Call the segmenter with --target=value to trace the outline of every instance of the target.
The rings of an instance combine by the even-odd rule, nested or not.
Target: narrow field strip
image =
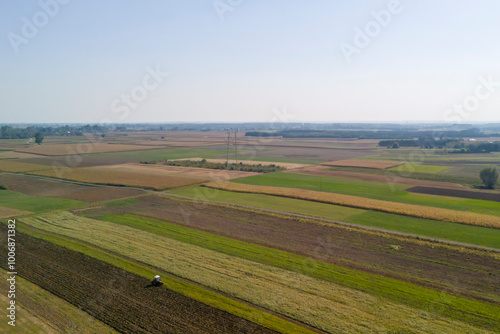
[[[229,182],[210,182],[202,185],[206,187],[236,192],[256,193],[302,199],[345,206],[378,211],[421,218],[445,221],[455,223],[488,227],[495,228],[500,228],[500,217],[473,213],[469,212],[460,212],[453,210],[393,202],[340,194],[330,193],[300,189],[251,185]]]
[[[66,212],[26,218],[22,221],[37,228],[82,240],[103,248],[152,265],[166,271],[255,304],[329,332],[348,332],[379,333],[392,328],[400,330],[410,327],[417,333],[451,333],[463,331],[482,332],[459,321],[433,314],[435,306],[450,311],[457,317],[478,325],[486,326],[499,317],[497,308],[491,305],[453,296],[449,300],[441,298],[442,294],[438,291],[434,291],[427,305],[421,305],[427,312],[403,305],[359,291],[306,275],[243,259],[126,226],[75,216]],[[377,286],[378,277],[374,275],[357,280],[356,284],[367,286]],[[414,286],[415,290],[406,291],[409,298],[418,298],[427,290]],[[327,275],[335,274],[350,279],[354,273],[341,267],[337,273],[323,273]],[[398,288],[392,284],[398,281],[381,279],[389,283],[381,293],[385,293],[392,290],[399,294]],[[307,270],[308,262],[302,262],[297,270]]]
[[[76,333],[89,334],[96,333],[111,334],[118,333],[112,328],[99,321],[80,309],[60,298],[34,284],[20,277],[16,277],[18,292],[16,296],[17,317],[16,322],[16,327],[22,329],[22,333]],[[7,278],[7,274],[3,271],[0,271],[0,289],[1,293],[9,291]],[[0,333],[8,333],[13,328],[5,321],[0,321]],[[3,305],[7,305],[10,301],[0,293],[0,301]]]

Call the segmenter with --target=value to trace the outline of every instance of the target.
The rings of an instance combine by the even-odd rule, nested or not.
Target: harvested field
[[[166,176],[180,178],[192,178],[192,183],[199,183],[203,181],[232,179],[261,174],[260,173],[252,172],[213,169],[190,167],[172,166],[157,164],[124,164],[120,165],[101,166],[99,170],[131,172],[139,174],[148,174],[152,177],[161,176]]]
[[[414,308],[323,280],[232,256],[156,234],[123,225],[74,216],[63,212],[54,214],[28,218],[22,221],[35,227],[88,242],[94,245],[164,270],[289,317],[331,333],[350,332],[378,333],[391,328],[401,329],[411,327],[416,331],[442,333],[446,332],[455,333],[461,329],[473,332],[482,332],[480,328],[475,328],[463,322],[434,314],[437,318],[429,319]],[[486,308],[471,316],[479,321],[482,313],[489,318],[481,326],[491,327],[489,323],[499,316],[490,314],[496,306],[486,306]],[[99,273],[103,270],[92,266],[92,270]],[[382,284],[374,277],[372,284]],[[120,273],[115,273],[112,277],[121,277]],[[440,292],[434,291],[434,296],[438,296]],[[162,257],[156,256],[159,252],[163,253]],[[156,304],[152,298],[152,304]]]
[[[125,212],[132,213],[240,240],[278,249],[345,266],[409,281],[423,285],[431,285],[441,289],[448,289],[447,283],[443,281],[443,277],[454,277],[454,293],[500,302],[500,286],[495,283],[500,270],[495,259],[481,252],[465,255],[458,248],[448,247],[440,247],[410,239],[404,239],[360,229],[354,229],[339,225],[325,224],[312,220],[290,218],[219,205],[201,205],[196,202],[158,196],[140,197],[137,203],[126,207],[97,208],[83,212],[86,216],[98,218],[108,215],[120,215]],[[389,252],[389,244],[401,245],[400,250]],[[193,236],[193,240],[200,238]]]
[[[0,152],[0,159],[23,159],[37,157],[37,155],[12,151],[6,151],[4,152]]]
[[[57,156],[81,154],[114,152],[129,151],[153,149],[157,149],[157,146],[131,145],[100,143],[84,143],[72,144],[49,144],[37,145],[27,148],[22,148],[16,149],[16,152],[20,152],[40,155]]]
[[[386,169],[404,164],[401,162],[392,161],[370,160],[341,160],[339,161],[332,161],[323,163],[321,164],[326,166],[341,167],[358,167],[363,168],[382,169]]]
[[[240,158],[246,160],[253,159],[258,160],[262,157],[271,157],[290,158],[290,162],[294,162],[295,159],[299,161],[302,159],[316,160],[319,162],[326,161],[352,159],[373,155],[375,153],[370,150],[353,150],[333,148],[318,148],[298,147],[278,146],[268,146],[259,144],[253,145],[242,145],[239,147],[249,150],[249,154],[238,154]],[[223,154],[221,154],[220,158],[224,158]]]
[[[364,209],[372,210],[415,217],[420,218],[438,220],[471,225],[495,228],[500,228],[500,217],[446,209],[409,204],[392,202],[361,197],[300,189],[251,185],[229,182],[211,182],[203,185],[212,188],[238,192],[256,193],[280,196],[314,201]]]
[[[407,185],[431,187],[453,189],[462,190],[467,188],[461,185],[446,182],[430,181],[405,178],[395,176],[391,174],[385,175],[381,175],[364,173],[343,171],[336,171],[328,170],[329,167],[323,166],[312,166],[293,170],[288,170],[284,172],[309,175],[339,177],[368,181],[390,183]]]
[[[464,198],[471,199],[485,200],[490,201],[500,202],[500,193],[472,191],[447,189],[421,186],[418,186],[407,189],[407,191],[417,193],[435,195],[443,196]]]
[[[0,206],[0,218],[8,218],[17,216],[30,214],[32,212],[27,211],[10,208]]]
[[[52,197],[67,198],[90,203],[140,195],[145,193],[143,191],[123,188],[110,187],[88,186],[74,184],[63,182],[37,178],[24,175],[18,175],[0,174],[0,183],[8,186],[10,190],[33,196],[46,197]]]
[[[137,159],[132,159],[112,157],[96,157],[87,155],[77,156],[38,156],[32,155],[32,158],[27,158],[22,160],[22,162],[42,165],[46,165],[52,167],[53,163],[56,166],[81,167],[91,167],[109,165],[129,163],[137,162]]]
[[[31,171],[42,170],[51,168],[51,167],[44,165],[26,163],[17,161],[18,160],[0,160],[0,171],[11,172],[21,172],[19,173]]]
[[[151,288],[148,280],[85,255],[23,234],[18,232],[18,265],[18,270],[22,277],[76,306],[120,332],[135,333],[269,333],[275,333],[263,327],[193,300],[164,288]],[[0,240],[2,250],[5,246],[5,240]],[[2,224],[1,231],[6,234],[6,227]],[[5,269],[5,263],[0,264]]]
[[[87,167],[85,168],[68,168],[60,171],[52,170],[37,171],[30,173],[32,174],[50,177],[66,179],[81,182],[100,184],[136,187],[159,190],[184,186],[198,184],[204,181],[203,179],[195,178],[166,175],[158,175],[161,173],[139,173],[136,171],[117,170],[104,167]]]

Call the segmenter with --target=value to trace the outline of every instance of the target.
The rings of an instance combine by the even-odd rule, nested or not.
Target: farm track
[[[402,236],[423,240],[464,247],[492,251],[500,253],[500,249],[455,241],[424,236],[416,234],[402,232],[390,230],[358,224],[323,218],[309,215],[299,214],[282,211],[232,203],[228,202],[216,201],[205,199],[193,199],[192,197],[170,194],[163,191],[158,191],[136,187],[109,185],[100,185],[91,183],[74,181],[36,175],[21,174],[30,177],[39,178],[49,180],[80,185],[103,187],[117,187],[135,190],[139,190],[154,194],[159,194],[182,199],[195,200],[199,202],[213,203],[218,204],[227,205],[249,209],[301,218],[311,219],[323,222],[337,224],[374,231]],[[7,174],[18,175],[21,173],[0,172],[0,174]]]
[[[276,332],[215,308],[206,305],[164,288],[152,288],[146,279],[88,256],[32,237],[21,233],[17,233],[17,270],[20,276],[61,298],[80,308],[94,317],[123,333],[276,333]],[[0,245],[2,249],[6,249],[6,239],[2,238]],[[6,233],[6,225],[0,224],[1,233]],[[5,262],[0,265],[5,269]]]

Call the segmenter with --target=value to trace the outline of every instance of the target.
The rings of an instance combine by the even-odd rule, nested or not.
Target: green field
[[[35,213],[46,212],[56,210],[61,210],[72,209],[88,205],[88,203],[70,199],[50,197],[40,197],[27,195],[12,191],[1,190],[0,193],[0,206],[33,212]]]
[[[147,263],[185,278],[238,297],[330,332],[361,330],[365,325],[370,325],[368,332],[377,332],[389,326],[401,330],[410,324],[416,328],[428,328],[433,332],[448,331],[452,332],[468,327],[463,323],[459,324],[457,320],[480,326],[491,327],[493,323],[500,321],[500,311],[498,306],[458,296],[448,296],[446,292],[428,289],[420,286],[319,261],[313,266],[304,266],[310,259],[290,253],[238,241],[155,220],[129,215],[105,217],[113,223],[78,217],[62,212],[34,218],[24,218],[24,222],[41,229],[78,239],[119,254]],[[413,307],[426,311],[431,304],[440,305],[432,313],[444,315],[438,322],[423,317]],[[162,257],[152,256],[157,250],[157,245],[161,245]],[[269,298],[269,291],[273,291],[273,297]],[[118,221],[122,228],[117,229]]]
[[[420,164],[414,164],[406,163],[406,164],[390,168],[388,170],[398,171],[399,172],[410,173],[414,172],[419,173],[428,173],[433,174],[441,172],[446,170],[450,168],[449,166],[424,165]]]
[[[455,241],[500,249],[500,230],[468,225],[437,221],[398,215],[381,212],[377,212],[309,201],[261,194],[241,193],[210,189],[199,187],[190,187],[169,191],[169,193],[193,198],[198,198],[275,210],[341,221],[407,233],[416,234],[428,237]]]
[[[236,179],[231,181],[238,183],[253,185],[271,186],[303,189],[335,193],[369,198],[395,202],[450,209],[460,211],[469,211],[477,213],[500,216],[500,207],[497,202],[480,200],[466,199],[411,193],[404,190],[412,187],[407,185],[392,184],[334,177],[317,176],[297,174],[282,172],[276,172]]]

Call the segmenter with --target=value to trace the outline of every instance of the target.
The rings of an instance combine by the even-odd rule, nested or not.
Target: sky
[[[500,122],[500,19],[500,2],[496,0],[391,0],[387,1],[337,0],[126,0],[0,0],[0,123],[61,123],[214,122],[405,122],[426,121],[462,123],[485,122]]]

